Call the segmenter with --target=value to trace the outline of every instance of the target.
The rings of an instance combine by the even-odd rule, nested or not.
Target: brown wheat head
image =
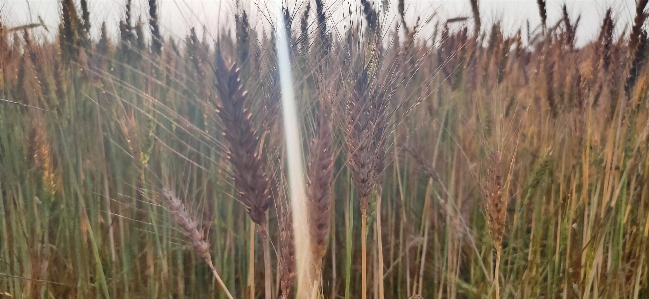
[[[356,81],[349,104],[349,110],[347,118],[347,148],[350,156],[347,161],[355,187],[360,199],[360,206],[363,211],[367,208],[370,195],[373,187],[378,182],[383,171],[385,150],[384,145],[388,114],[386,113],[387,107],[387,96],[376,80],[376,67],[371,63],[363,69]]]
[[[492,152],[488,160],[487,175],[483,186],[484,198],[484,208],[490,235],[497,249],[501,246],[505,226],[507,211],[507,201],[505,196],[503,196],[502,172],[501,167],[501,154],[498,152]]]
[[[330,227],[330,209],[332,197],[333,169],[332,131],[331,122],[329,115],[324,108],[320,110],[319,123],[316,136],[311,143],[310,148],[310,162],[307,168],[308,178],[306,192],[308,200],[310,233],[311,239],[311,250],[315,264],[316,273],[320,271],[321,267],[322,259],[326,252],[327,243]]]
[[[239,69],[235,63],[227,65],[219,50],[217,50],[215,71],[216,75],[216,85],[219,101],[213,101],[217,108],[216,113],[222,121],[224,136],[229,144],[227,156],[231,164],[235,184],[239,191],[239,199],[247,208],[247,212],[253,221],[263,227],[266,222],[266,212],[271,202],[271,198],[268,178],[264,168],[264,161],[259,152],[259,137],[253,126],[252,117],[247,101],[247,93],[241,81]]]

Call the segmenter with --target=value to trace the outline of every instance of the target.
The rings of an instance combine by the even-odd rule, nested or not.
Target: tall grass
[[[403,0],[390,7],[364,0],[343,8],[330,1],[315,0],[283,10],[302,141],[296,145],[303,149],[306,181],[308,227],[293,227],[285,141],[275,35],[252,29],[247,11],[238,6],[232,31],[206,32],[193,28],[184,38],[162,35],[158,1],[149,0],[148,16],[135,16],[128,0],[120,24],[103,24],[98,41],[89,35],[92,16],[85,1],[62,0],[59,30],[50,30],[55,39],[34,35],[39,24],[7,24],[0,20],[0,297],[27,298],[227,298],[295,298],[300,250],[309,250],[316,286],[308,298],[649,298],[649,149],[649,70],[646,66],[647,34],[644,30],[647,1],[637,1],[634,23],[625,34],[617,37],[615,14],[607,9],[597,38],[581,47],[574,46],[578,23],[564,6],[562,19],[553,24],[547,17],[546,1],[537,0],[542,26],[527,33],[505,34],[498,22],[488,29],[480,14],[480,1],[470,1],[472,16],[445,19],[437,14],[410,20]],[[299,229],[309,231],[308,246],[295,246]],[[109,38],[111,26],[120,29],[118,38]],[[344,32],[336,30],[338,21],[346,23]],[[345,10],[343,21],[334,19]]]

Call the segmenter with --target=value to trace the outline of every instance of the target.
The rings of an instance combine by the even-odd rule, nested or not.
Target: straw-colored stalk
[[[350,157],[346,160],[360,201],[361,219],[361,299],[367,299],[367,279],[366,275],[367,265],[367,248],[366,244],[367,228],[367,210],[373,189],[380,179],[384,166],[384,136],[387,120],[386,105],[386,96],[377,83],[370,80],[377,68],[376,60],[372,59],[367,67],[363,69],[356,81],[349,104],[349,110],[347,122],[348,135],[346,144]],[[383,272],[381,267],[378,272]]]

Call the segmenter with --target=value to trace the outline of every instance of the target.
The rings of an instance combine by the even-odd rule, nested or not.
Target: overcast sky
[[[231,24],[233,20],[232,14],[235,0],[158,0],[163,35],[179,37],[186,35],[191,27],[201,28],[205,26],[213,34],[220,24]],[[561,18],[561,7],[566,3],[572,20],[582,16],[577,33],[577,44],[581,45],[596,38],[606,9],[612,7],[616,23],[616,31],[619,35],[634,20],[635,0],[547,0],[548,24],[553,24]],[[504,29],[512,33],[525,26],[528,20],[533,29],[541,23],[536,0],[480,0],[480,10],[484,30],[489,28],[494,21],[501,21]],[[60,0],[0,0],[0,13],[3,22],[10,27],[37,22],[39,15],[53,33],[59,24]],[[469,0],[420,1],[406,0],[406,15],[410,26],[414,23],[415,15],[421,15],[423,20],[434,13],[438,16],[431,22],[430,27],[438,20],[460,16],[472,16]],[[116,35],[119,20],[124,18],[126,0],[88,0],[94,36],[98,35],[100,23],[106,22],[111,32]],[[272,8],[273,1],[256,0],[252,2],[241,0],[251,13],[252,24],[258,28],[268,28],[267,18],[261,12],[268,16],[267,10]],[[346,22],[340,22],[344,12],[348,11],[350,5],[358,5],[359,0],[323,0],[329,8],[330,24],[338,23],[340,30]],[[132,0],[134,9],[133,15],[136,20],[140,15],[145,22],[148,11],[148,0]],[[306,0],[289,0],[289,5],[292,11],[302,11]],[[390,0],[390,13],[386,14],[388,20],[392,20],[396,7],[396,0]],[[78,4],[80,0],[73,0]],[[197,31],[202,35],[202,30]]]

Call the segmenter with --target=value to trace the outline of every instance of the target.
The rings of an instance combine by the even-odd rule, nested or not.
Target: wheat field
[[[330,0],[306,0],[266,14],[269,30],[254,29],[244,4],[232,10],[233,26],[214,32],[193,28],[182,37],[161,34],[158,0],[147,0],[146,15],[132,15],[132,0],[126,0],[119,24],[102,24],[99,37],[93,38],[87,0],[58,0],[60,26],[48,29],[51,39],[37,35],[43,23],[8,25],[0,16],[0,298],[403,298],[649,298],[649,68],[645,66],[649,50],[646,22],[649,0],[637,0],[632,25],[622,28],[609,8],[599,23],[598,36],[578,47],[575,41],[579,22],[564,4],[560,21],[548,21],[546,0],[536,0],[541,26],[506,29],[498,22],[485,27],[478,0],[469,0],[469,14],[447,18],[435,13],[407,19],[403,0],[390,1],[390,6],[369,0],[347,1],[342,9]],[[295,102],[296,125],[287,118],[290,100]],[[119,28],[114,37],[108,28]]]

